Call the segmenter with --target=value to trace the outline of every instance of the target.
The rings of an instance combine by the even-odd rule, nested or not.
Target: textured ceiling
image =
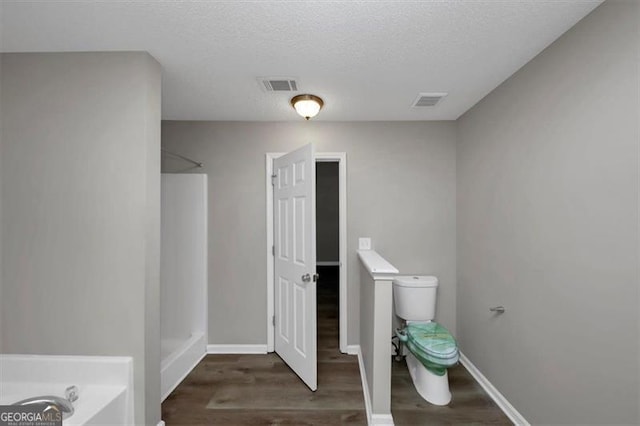
[[[253,120],[276,121],[300,119],[287,103],[294,94],[267,93],[261,89],[256,76],[290,76],[298,78],[300,93],[314,93],[324,98],[326,106],[316,119],[341,121],[364,120],[436,120],[457,118],[597,6],[602,0],[523,1],[470,1],[450,0],[413,2],[315,1],[256,1],[252,2],[188,1],[1,1],[0,6],[0,46],[3,52],[40,51],[105,51],[142,50],[150,52],[163,66],[163,118],[181,120]],[[434,108],[411,109],[418,92],[449,92],[448,96]]]

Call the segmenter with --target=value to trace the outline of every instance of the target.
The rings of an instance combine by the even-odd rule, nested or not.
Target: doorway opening
[[[340,282],[339,217],[339,162],[316,161],[316,270],[319,276],[317,283],[317,347],[319,360],[329,358],[339,354],[339,286]]]
[[[326,301],[333,299],[338,306],[337,312],[338,318],[339,350],[343,353],[348,353],[347,341],[347,300],[346,223],[347,214],[346,207],[346,153],[315,153],[316,174],[318,178],[317,170],[321,170],[321,178],[328,187],[334,190],[333,197],[337,199],[337,222],[333,211],[333,216],[329,215],[331,223],[316,225],[318,255],[316,265],[316,271],[320,274],[318,290],[318,300],[327,293]],[[275,329],[273,324],[274,314],[274,258],[273,249],[274,243],[273,190],[271,177],[273,173],[273,160],[285,154],[283,153],[266,153],[266,184],[267,266],[267,352],[274,352]],[[335,239],[327,241],[322,236],[322,243],[319,236],[320,232],[333,232],[337,240],[337,254]],[[325,284],[329,286],[333,285],[337,292],[330,293],[330,288],[320,290],[320,286]],[[327,192],[323,188],[318,188],[316,181],[316,190]],[[330,229],[337,227],[337,234]],[[321,194],[320,197],[331,196]],[[337,197],[335,193],[337,187]]]

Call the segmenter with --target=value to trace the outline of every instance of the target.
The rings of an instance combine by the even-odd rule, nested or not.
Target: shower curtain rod
[[[195,161],[191,159],[178,154],[172,152],[165,149],[161,149],[161,152],[166,153],[164,154],[170,155],[183,160],[191,163],[200,168],[201,168],[205,165],[203,163]]]

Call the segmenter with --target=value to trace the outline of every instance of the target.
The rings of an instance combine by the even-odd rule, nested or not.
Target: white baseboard
[[[208,344],[207,347],[207,353],[210,354],[265,354],[268,352],[266,344]]]
[[[391,414],[384,415],[380,414],[373,414],[369,423],[369,425],[384,426],[394,426],[394,422]]]
[[[371,425],[372,423],[372,413],[371,398],[369,392],[368,384],[364,364],[362,357],[361,349],[359,345],[353,345],[351,347],[353,350],[353,346],[355,346],[355,349],[359,365],[359,370],[360,372],[364,398],[366,413],[368,424]]]
[[[359,345],[347,345],[346,352],[349,355],[358,355],[359,347]]]
[[[372,426],[377,425],[393,426],[394,424],[393,419],[391,414],[372,414],[372,404],[364,364],[362,357],[361,349],[359,345],[350,345],[348,348],[348,354],[350,349],[352,351],[357,355],[363,391],[368,425]]]
[[[515,425],[524,426],[530,426],[530,424],[511,404],[485,376],[480,371],[463,353],[460,353],[460,362],[468,371],[487,393],[505,414]]]

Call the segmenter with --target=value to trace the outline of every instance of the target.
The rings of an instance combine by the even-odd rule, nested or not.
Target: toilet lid
[[[396,276],[393,281],[394,286],[419,288],[423,288],[438,287],[438,279],[434,276]]]
[[[458,354],[458,350],[456,341],[447,329],[441,325],[435,322],[427,323],[410,323],[406,329],[408,340],[420,350],[432,357],[442,359],[446,359],[457,358]]]

